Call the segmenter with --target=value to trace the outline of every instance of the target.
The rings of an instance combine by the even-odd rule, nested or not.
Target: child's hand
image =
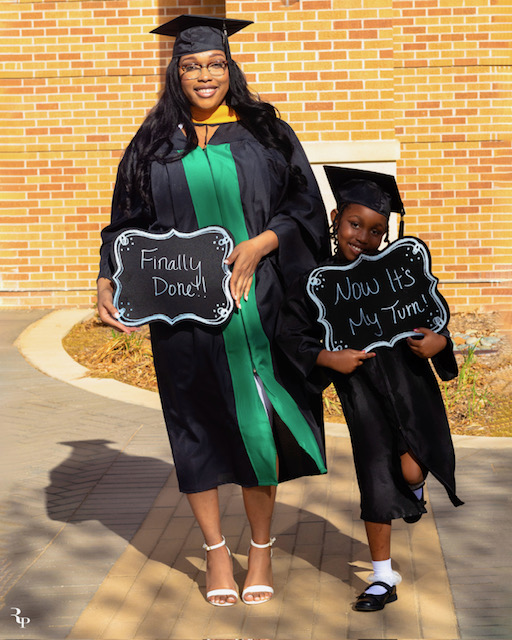
[[[319,353],[316,364],[320,366],[324,366],[344,374],[352,373],[355,369],[362,365],[365,360],[375,357],[376,354],[372,352],[368,353],[364,351],[360,351],[352,349],[346,349],[339,351],[328,351],[324,349]]]
[[[445,347],[447,343],[447,339],[445,336],[438,334],[427,328],[420,328],[413,330],[419,334],[417,335],[423,334],[423,339],[415,339],[411,337],[407,338],[407,342],[413,353],[419,357],[425,359],[431,358],[441,352]]]

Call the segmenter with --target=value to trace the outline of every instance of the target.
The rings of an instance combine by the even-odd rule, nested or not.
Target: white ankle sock
[[[383,561],[372,561],[372,564],[374,571],[368,578],[373,582],[381,581],[391,586],[401,583],[401,577],[399,573],[392,570],[391,563],[391,558]],[[386,589],[379,585],[371,586],[364,592],[373,595],[382,595],[386,593]]]

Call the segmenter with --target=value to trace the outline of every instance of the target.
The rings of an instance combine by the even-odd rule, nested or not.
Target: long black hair
[[[143,208],[150,214],[152,207],[150,176],[150,166],[153,161],[165,163],[174,161],[193,150],[199,144],[191,116],[189,103],[182,90],[179,75],[179,58],[173,58],[167,67],[165,85],[161,97],[145,119],[140,128],[128,147],[119,169],[125,193],[121,195],[126,213],[130,215],[131,203],[135,194],[139,194]],[[281,152],[288,164],[292,186],[297,189],[303,188],[307,181],[298,166],[290,164],[294,146],[279,125],[279,112],[273,105],[260,99],[250,91],[245,76],[236,63],[231,58],[228,62],[229,78],[229,88],[226,98],[226,104],[238,115],[240,123],[265,147],[276,149]],[[182,128],[186,136],[186,144],[183,154],[169,154],[173,147],[171,139],[178,126]]]

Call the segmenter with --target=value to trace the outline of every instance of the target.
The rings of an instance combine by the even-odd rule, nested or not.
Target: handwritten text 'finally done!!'
[[[117,269],[113,277],[115,288],[114,303],[120,314],[121,321],[131,325],[138,325],[154,321],[164,321],[172,325],[182,321],[191,321],[209,325],[218,325],[227,321],[233,310],[233,301],[229,291],[230,268],[224,262],[233,249],[233,238],[223,227],[210,226],[193,232],[182,232],[172,230],[164,234],[157,234],[136,229],[126,230],[117,237],[114,246],[114,259]]]
[[[184,296],[193,297],[201,294],[205,295],[207,291],[206,281],[203,275],[202,260],[199,260],[185,254],[180,254],[171,259],[167,256],[162,256],[158,257],[153,253],[158,251],[158,247],[147,249],[142,249],[140,256],[140,265],[141,271],[148,268],[155,272],[165,271],[183,274],[190,272],[197,272],[193,276],[193,280],[187,282],[180,280],[173,282],[168,282],[164,277],[153,275],[151,276],[154,286],[153,290],[155,297],[162,295],[166,293],[171,296]]]

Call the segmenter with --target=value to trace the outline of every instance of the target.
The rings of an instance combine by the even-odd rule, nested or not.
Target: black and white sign
[[[418,238],[406,237],[392,243],[383,251],[375,255],[362,255],[350,265],[331,265],[317,268],[310,274],[307,284],[307,292],[319,309],[318,321],[325,327],[325,348],[332,351],[350,348],[367,351],[382,346],[392,346],[399,340],[408,336],[418,336],[413,330],[419,327],[426,327],[436,332],[440,331],[447,325],[449,318],[448,304],[437,290],[438,279],[432,275],[430,254],[426,245]]]
[[[131,327],[159,320],[173,325],[181,321],[188,320],[207,325],[220,325],[227,321],[235,307],[229,290],[230,268],[223,263],[233,249],[233,239],[226,229],[216,226],[210,226],[191,233],[183,233],[173,230],[162,235],[134,229],[125,230],[116,238],[113,249],[113,256],[116,269],[113,279],[115,285],[114,304],[120,313],[119,321]]]

